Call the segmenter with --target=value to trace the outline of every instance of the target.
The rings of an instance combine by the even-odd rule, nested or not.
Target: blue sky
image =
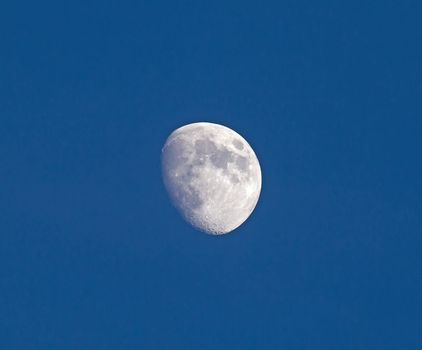
[[[422,348],[421,165],[422,30],[419,1],[320,1],[245,1],[129,1],[119,2],[87,1],[2,4],[0,28],[0,349],[62,349],[418,349]],[[231,235],[212,238],[189,227],[171,206],[161,180],[159,151],[170,132],[179,126],[196,121],[222,123],[241,133],[250,143],[259,157],[263,174],[263,187],[259,204],[250,219]]]

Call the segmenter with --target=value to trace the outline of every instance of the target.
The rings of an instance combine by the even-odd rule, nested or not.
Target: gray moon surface
[[[244,138],[230,128],[218,124],[202,122],[185,125],[177,129],[168,137],[163,148],[161,157],[163,180],[172,202],[184,219],[195,228],[208,234],[219,235],[228,233],[240,226],[252,213],[258,201],[261,189],[262,180],[260,164],[252,148]]]

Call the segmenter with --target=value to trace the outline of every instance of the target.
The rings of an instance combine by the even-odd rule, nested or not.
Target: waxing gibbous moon
[[[250,216],[256,205],[260,195],[262,179],[260,166],[254,151],[244,138],[230,128],[218,124],[202,122],[185,125],[175,130],[168,138],[162,150],[162,171],[164,183],[172,202],[184,219],[194,227],[208,234],[218,235],[227,233],[237,228]]]

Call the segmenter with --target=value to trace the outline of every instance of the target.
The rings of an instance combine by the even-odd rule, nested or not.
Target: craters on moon
[[[261,188],[261,169],[257,158],[253,150],[243,137],[225,126],[209,123],[195,123],[187,125],[176,130],[169,136],[162,150],[162,168],[164,183],[174,205],[185,219],[196,228],[210,234],[223,234],[232,231],[244,222],[249,216],[255,207],[258,200]]]

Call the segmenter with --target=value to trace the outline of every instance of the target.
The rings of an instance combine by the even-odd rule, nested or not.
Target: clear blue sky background
[[[83,1],[2,3],[0,33],[0,350],[63,349],[290,349],[422,349],[421,169],[422,89],[422,33],[420,1],[159,1]],[[213,238],[189,228],[171,207],[160,176],[160,150],[168,134],[177,127],[196,120],[223,123],[245,136],[258,154],[263,172],[263,188],[258,206],[249,220],[234,234]]]

